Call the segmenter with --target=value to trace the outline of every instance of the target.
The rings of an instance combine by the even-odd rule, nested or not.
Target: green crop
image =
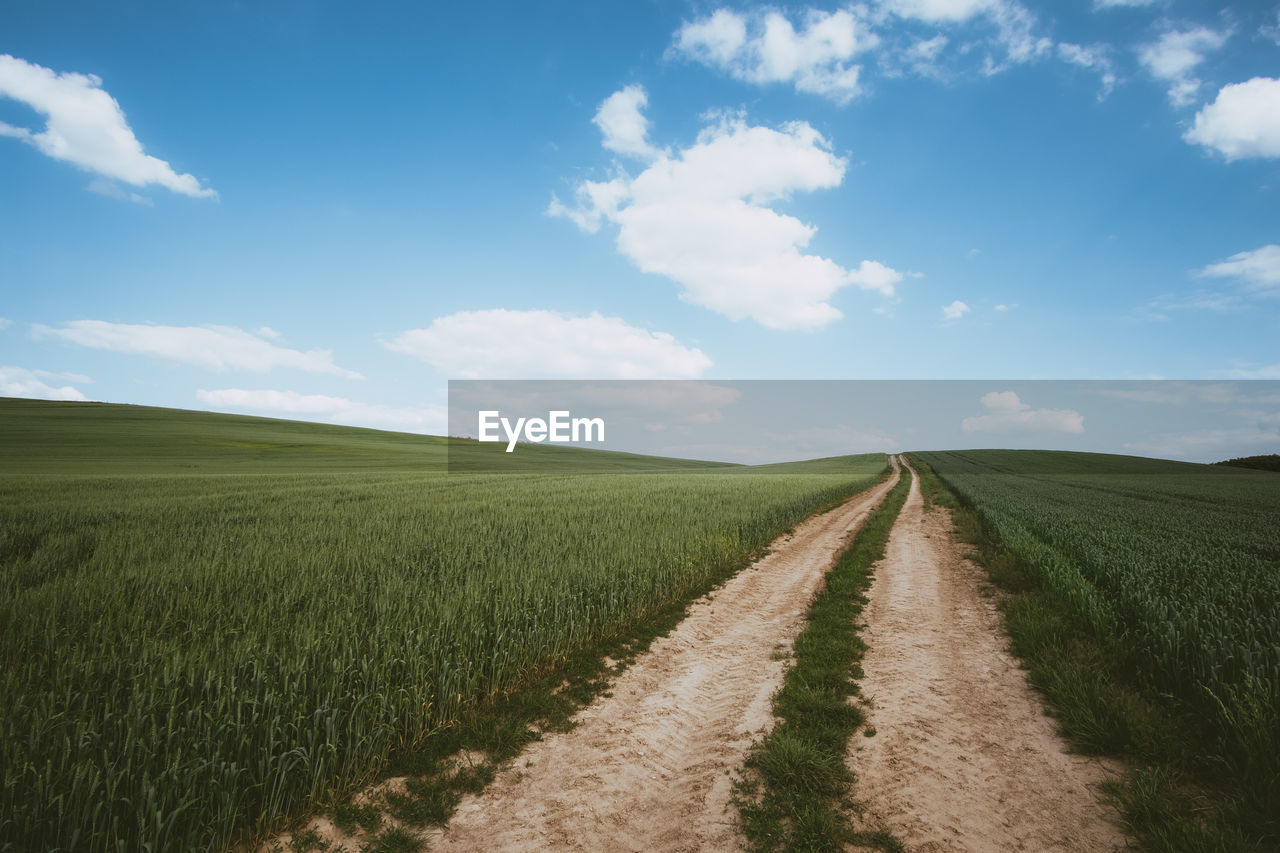
[[[970,451],[917,454],[976,512],[1004,546],[1016,554],[1031,573],[1068,603],[1095,635],[1120,649],[1133,678],[1195,733],[1187,751],[1199,757],[1197,770],[1226,779],[1241,792],[1241,807],[1274,833],[1280,809],[1280,476],[1270,472],[1103,455],[1028,451]]]
[[[215,850],[279,826],[283,818],[369,781],[395,751],[411,751],[477,703],[520,687],[571,652],[609,637],[730,571],[806,514],[869,485],[885,467],[885,456],[850,457],[771,471],[619,459],[619,474],[450,475],[443,473],[444,440],[310,425],[110,406],[57,406],[0,402],[0,444],[13,464],[0,479],[0,707],[0,850]]]

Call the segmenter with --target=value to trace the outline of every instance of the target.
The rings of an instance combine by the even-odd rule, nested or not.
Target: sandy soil
[[[579,713],[578,728],[531,745],[481,795],[465,799],[445,830],[430,834],[431,850],[525,850],[656,851],[741,849],[736,810],[729,807],[733,776],[758,733],[772,724],[771,697],[780,684],[786,663],[777,652],[798,634],[804,614],[825,573],[857,527],[893,485],[890,481],[804,522],[792,534],[773,542],[770,553],[695,605],[674,633],[659,640],[617,679],[610,693]]]
[[[878,732],[872,737],[855,736],[848,763],[859,778],[854,793],[867,807],[863,822],[868,829],[887,828],[914,851],[1105,851],[1125,848],[1126,840],[1110,807],[1103,803],[1096,787],[1109,771],[1102,763],[1070,754],[1011,653],[983,573],[951,538],[951,523],[945,508],[925,512],[917,479],[892,533],[885,558],[876,566],[863,635],[869,647],[863,665],[862,693],[872,704],[868,724]]]

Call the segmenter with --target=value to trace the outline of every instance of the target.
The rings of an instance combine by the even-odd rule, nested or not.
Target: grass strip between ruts
[[[899,482],[858,531],[852,543],[826,577],[826,586],[815,598],[807,613],[807,625],[794,642],[794,661],[772,703],[777,725],[749,750],[745,772],[734,787],[746,839],[753,850],[770,851],[832,850],[849,843],[891,851],[902,850],[901,845],[886,829],[872,832],[856,830],[850,822],[855,777],[845,764],[850,739],[865,722],[863,710],[854,702],[862,672],[860,662],[866,649],[858,631],[874,564],[883,557],[890,533],[910,488],[911,474],[904,468]]]

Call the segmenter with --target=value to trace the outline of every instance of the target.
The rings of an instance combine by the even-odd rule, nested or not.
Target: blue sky
[[[867,4],[771,6],[674,3],[405,4],[275,3],[69,3],[4,0],[0,55],[0,393],[235,411],[431,432],[443,430],[447,378],[1280,379],[1280,3],[1020,3],[1013,0],[884,0]]]

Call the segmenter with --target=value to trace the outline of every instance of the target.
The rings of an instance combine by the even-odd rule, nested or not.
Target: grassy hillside
[[[95,475],[213,473],[290,473],[358,471],[444,472],[449,462],[465,464],[469,457],[486,460],[502,446],[458,439],[266,418],[115,404],[63,402],[0,398],[0,448],[7,473]],[[725,463],[692,461],[558,446],[521,445],[517,452],[502,456],[503,470],[534,471],[571,466],[576,470],[619,472],[724,467]]]
[[[123,406],[5,401],[0,407],[0,650],[0,774],[0,850],[216,849],[370,780],[392,759],[427,749],[496,697],[520,691],[572,656],[636,632],[729,575],[765,544],[815,510],[867,486],[887,467],[883,454],[764,471],[561,448],[523,448],[515,454],[536,461],[537,450],[607,459],[626,475],[445,475],[445,439],[289,422]]]

